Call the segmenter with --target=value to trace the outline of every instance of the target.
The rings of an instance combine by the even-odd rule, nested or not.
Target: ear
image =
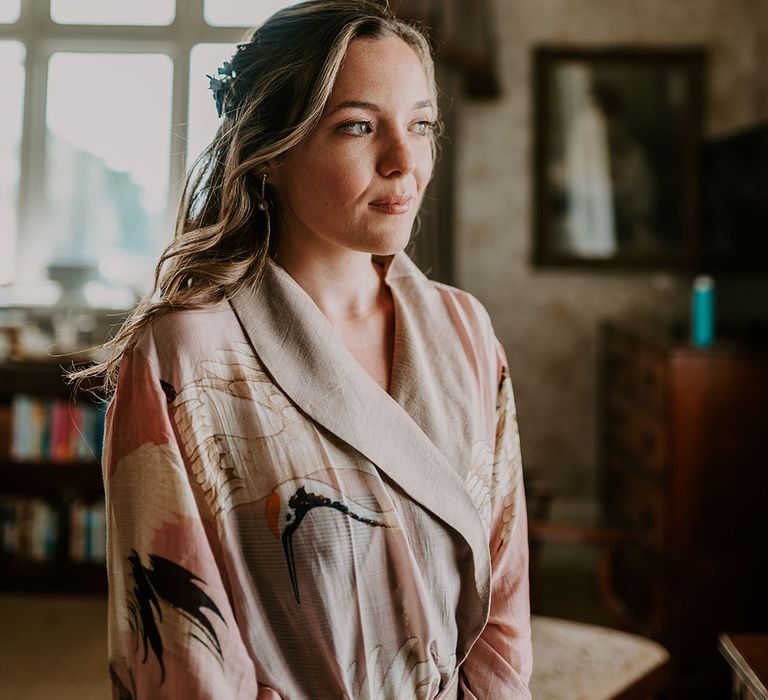
[[[259,173],[259,178],[261,178],[265,173],[267,177],[267,184],[269,185],[276,186],[280,179],[281,175],[281,166],[285,159],[277,157],[279,158],[271,159],[265,163]]]

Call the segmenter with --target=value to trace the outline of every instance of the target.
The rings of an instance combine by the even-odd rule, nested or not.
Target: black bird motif
[[[134,632],[140,637],[144,647],[144,656],[141,662],[146,662],[150,647],[157,658],[161,669],[161,685],[165,676],[162,639],[155,616],[162,622],[162,613],[159,601],[163,601],[189,619],[199,631],[201,636],[194,633],[190,635],[199,641],[222,661],[221,644],[211,622],[203,612],[204,607],[209,609],[224,622],[222,615],[212,600],[195,582],[206,583],[186,569],[167,559],[156,555],[149,555],[150,567],[145,567],[136,551],[132,549],[128,559],[131,565],[134,582],[133,594],[129,606]]]
[[[109,672],[112,684],[117,692],[117,696],[118,700],[134,700],[134,695],[122,682],[111,663],[109,665]]]
[[[306,515],[312,510],[319,507],[332,508],[360,523],[374,527],[391,527],[389,520],[389,513],[373,511],[353,502],[349,505],[340,493],[336,492],[337,498],[312,491],[308,492],[302,485],[287,499],[287,503],[283,502],[277,488],[272,494],[266,503],[267,519],[274,533],[281,541],[296,602],[300,604],[299,588],[293,549],[293,536],[298,529]],[[316,487],[315,491],[334,491],[331,487],[321,482],[313,482]]]

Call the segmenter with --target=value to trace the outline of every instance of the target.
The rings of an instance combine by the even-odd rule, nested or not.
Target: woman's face
[[[408,243],[413,223],[432,172],[431,132],[435,116],[425,72],[418,57],[406,43],[396,36],[380,39],[358,39],[351,42],[331,95],[318,126],[304,142],[290,151],[280,164],[270,169],[269,180],[277,190],[281,244],[296,250],[332,253],[339,248],[385,255],[402,250]]]

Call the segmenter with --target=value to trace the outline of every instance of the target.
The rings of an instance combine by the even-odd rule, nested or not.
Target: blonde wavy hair
[[[104,344],[105,360],[68,374],[75,386],[97,384],[108,398],[114,390],[121,356],[156,318],[173,310],[202,308],[230,297],[244,287],[260,279],[280,232],[275,225],[278,199],[267,183],[266,196],[272,215],[271,236],[264,214],[258,207],[261,191],[261,177],[267,163],[279,159],[309,136],[318,124],[341,68],[349,44],[353,39],[399,37],[415,51],[424,68],[436,114],[437,92],[432,55],[428,41],[420,29],[394,17],[386,0],[310,0],[275,12],[264,24],[251,31],[230,61],[235,78],[227,81],[221,104],[223,120],[211,143],[193,164],[183,188],[173,240],[164,251],[156,267],[153,287],[131,312],[117,333]],[[433,157],[437,144],[433,137]]]

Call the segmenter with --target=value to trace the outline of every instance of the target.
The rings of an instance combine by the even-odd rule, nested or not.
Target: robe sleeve
[[[499,384],[496,405],[496,432],[491,499],[492,507],[490,541],[492,573],[490,614],[487,625],[462,665],[460,684],[464,699],[503,697],[512,700],[530,700],[531,696],[528,685],[532,670],[527,522],[520,445],[512,386],[503,349],[498,345]]]
[[[109,587],[108,651],[113,700],[177,700],[199,699],[231,700],[278,697],[266,689],[259,691],[254,666],[235,619],[213,517],[209,513],[193,475],[189,472],[175,433],[170,405],[175,389],[161,380],[155,345],[151,338],[123,355],[117,389],[107,413],[103,469],[107,514],[107,562]]]

